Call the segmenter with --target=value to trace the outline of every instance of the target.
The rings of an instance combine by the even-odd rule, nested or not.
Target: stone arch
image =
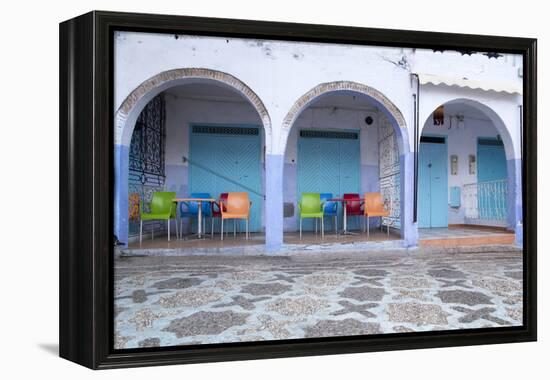
[[[266,149],[270,153],[272,144],[271,141],[272,131],[271,120],[265,105],[256,93],[242,81],[228,73],[204,68],[180,68],[162,72],[146,80],[137,87],[129,94],[115,113],[115,144],[125,145],[129,146],[135,122],[144,106],[155,96],[166,89],[180,85],[202,81],[210,82],[231,88],[247,99],[257,112],[261,119],[264,128]]]
[[[378,107],[387,117],[395,130],[399,147],[400,177],[400,200],[401,208],[400,212],[401,234],[405,247],[413,247],[417,245],[418,236],[416,226],[413,220],[413,167],[414,161],[409,142],[409,138],[405,119],[402,113],[394,103],[380,91],[367,85],[351,81],[337,81],[319,84],[307,92],[294,102],[283,121],[278,144],[276,148],[282,155],[280,159],[284,159],[287,141],[291,130],[295,122],[303,111],[311,104],[322,96],[337,93],[353,93],[365,96],[375,103]],[[282,164],[279,169],[281,177],[284,177]],[[282,195],[280,199],[282,209]]]
[[[122,243],[128,243],[128,188],[129,148],[134,128],[139,115],[148,102],[163,91],[176,86],[194,83],[209,83],[233,89],[247,99],[257,112],[261,119],[264,129],[266,153],[272,152],[272,129],[270,116],[264,104],[256,93],[242,81],[228,73],[204,68],[180,68],[161,72],[146,80],[133,90],[126,98],[115,113],[114,150],[115,169],[114,174],[115,178],[114,205],[114,233]]]
[[[516,234],[516,244],[522,245],[521,237],[522,235],[520,230],[523,217],[522,210],[522,166],[521,157],[518,151],[518,147],[514,142],[514,136],[501,115],[491,107],[478,100],[467,97],[457,97],[451,98],[430,107],[429,114],[423,118],[423,122],[420,125],[420,135],[434,110],[440,105],[455,104],[463,104],[471,107],[481,112],[490,120],[500,136],[504,146],[506,156],[507,164],[508,202],[508,217],[507,224],[509,230],[515,230]]]
[[[424,121],[420,125],[420,136],[424,128],[431,115],[436,108],[442,105],[453,104],[463,104],[471,107],[481,112],[488,117],[500,135],[504,145],[507,159],[511,159],[517,157],[517,153],[510,130],[507,126],[503,119],[497,112],[487,105],[484,104],[478,100],[464,97],[457,98],[453,98],[439,104],[432,108],[429,114],[425,117]]]
[[[338,92],[351,92],[365,95],[380,107],[382,111],[386,114],[398,132],[400,137],[400,149],[402,153],[409,151],[408,136],[406,130],[406,123],[402,113],[394,103],[381,92],[374,88],[367,85],[351,81],[336,81],[334,82],[322,83],[316,86],[300,97],[292,106],[283,121],[279,145],[280,150],[284,152],[289,133],[294,123],[304,109],[306,109],[313,101],[326,94]]]

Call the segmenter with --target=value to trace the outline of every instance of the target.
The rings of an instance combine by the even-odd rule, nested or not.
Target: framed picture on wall
[[[95,11],[60,23],[60,168],[63,175],[60,185],[60,356],[91,368],[107,368],[529,341],[536,340],[536,39],[453,34]]]

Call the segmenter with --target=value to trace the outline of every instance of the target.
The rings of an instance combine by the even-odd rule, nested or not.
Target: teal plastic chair
[[[193,219],[198,217],[198,202],[194,202],[180,202],[180,226],[179,228],[183,236],[183,218],[190,218],[190,227]],[[212,228],[212,237],[213,235],[213,228],[212,209],[212,205],[208,202],[202,202],[202,218],[203,223],[202,230],[205,231],[206,221],[206,217],[209,217],[211,222]],[[211,198],[210,193],[191,193],[190,196],[192,198]]]
[[[320,193],[320,197],[323,204],[324,217],[334,217],[334,225],[335,233],[338,234],[338,202],[328,201],[330,199],[334,198],[332,193]]]
[[[142,241],[143,221],[158,220],[166,220],[168,229],[168,241],[170,241],[170,219],[176,219],[176,206],[173,200],[176,196],[176,192],[154,192],[149,206],[150,212],[148,213],[144,212],[144,203],[140,200],[140,244]],[[178,236],[178,227],[176,222],[176,233]],[[154,230],[152,230],[152,238],[154,238]]]
[[[324,215],[323,204],[321,201],[319,193],[302,193],[300,201],[298,203],[299,216],[300,220],[299,224],[300,234],[300,238],[302,238],[302,220],[305,218],[313,218],[321,220],[321,233],[324,238]]]

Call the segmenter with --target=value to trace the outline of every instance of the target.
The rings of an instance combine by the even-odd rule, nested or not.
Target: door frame
[[[449,160],[448,139],[449,135],[445,135],[436,133],[428,133],[426,134],[421,134],[418,145],[419,149],[418,154],[418,162],[420,162],[420,150],[422,142],[421,140],[423,137],[434,138],[441,138],[445,141],[440,145],[445,145],[446,155],[445,160],[446,176],[447,180],[446,187],[446,203],[445,201],[447,216],[447,228],[448,226],[448,216],[449,212],[448,208],[449,196]],[[431,218],[430,220],[430,227],[422,227],[425,228],[440,228],[438,227],[431,227]],[[420,188],[420,178],[417,182]],[[430,144],[430,142],[423,142],[426,144]],[[420,224],[420,221],[417,222]],[[420,190],[418,187],[418,191]]]
[[[325,129],[311,128],[301,128],[297,130],[296,149],[296,170],[297,174],[296,187],[297,203],[299,200],[300,193],[299,188],[299,164],[300,166],[299,160],[300,140],[301,138],[299,133],[303,130],[307,131],[330,132],[346,132],[357,133],[357,141],[359,145],[359,187],[360,189],[362,175],[361,168],[361,129],[341,129],[329,128]]]
[[[494,181],[505,180],[508,187],[507,191],[510,192],[510,182],[508,173],[509,169],[506,154],[506,147],[503,141],[497,137],[493,136],[486,137],[482,136],[478,136],[476,142],[476,183],[489,182]],[[480,140],[489,140],[496,141],[500,142],[500,145],[495,145],[492,147],[501,147],[504,154],[504,166],[505,174],[504,178],[499,179],[495,180],[484,181],[480,181],[479,176],[480,171],[479,169],[480,165],[479,152],[480,144]],[[508,202],[510,202],[509,198],[507,194],[504,200],[506,207],[504,207],[506,214],[505,219],[488,217],[484,214],[485,218],[481,217],[481,211],[480,214],[480,220],[485,221],[488,225],[501,227],[502,223],[508,224],[508,213],[509,211]],[[493,214],[489,214],[490,216],[495,215]],[[478,203],[480,200],[478,197]],[[487,146],[492,146],[490,145],[484,145]],[[478,205],[479,208],[479,202]]]
[[[296,150],[296,205],[300,199],[300,176],[299,170],[300,162],[299,158],[300,154],[300,141],[302,138],[299,133],[304,130],[306,131],[329,132],[342,132],[357,133],[357,141],[359,153],[359,171],[358,186],[359,188],[358,193],[361,193],[361,182],[363,174],[361,170],[361,129],[345,128],[322,128],[301,128],[297,129]],[[338,218],[342,217],[342,208],[340,203],[338,209]],[[343,194],[334,194],[334,196],[343,196]],[[316,139],[315,137],[309,139]]]

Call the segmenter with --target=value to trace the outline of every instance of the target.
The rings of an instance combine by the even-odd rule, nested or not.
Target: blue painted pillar
[[[280,155],[267,154],[265,159],[266,161],[266,171],[265,173],[266,183],[265,218],[266,234],[266,248],[268,252],[274,252],[279,251],[283,243],[283,178],[284,156]]]
[[[509,229],[515,231],[516,241],[516,245],[521,246],[523,245],[523,235],[522,192],[522,181],[521,177],[522,171],[522,164],[521,159],[511,159],[507,161],[508,188],[507,211],[507,223]]]
[[[115,162],[114,175],[114,233],[118,238],[126,247],[128,243],[128,185],[129,163],[129,147],[122,145],[115,145],[114,158]]]
[[[401,218],[401,236],[404,241],[405,247],[410,248],[418,246],[418,232],[417,223],[413,222],[414,218],[414,158],[416,153],[412,152],[408,152],[400,155],[400,164],[401,186],[400,190]]]

